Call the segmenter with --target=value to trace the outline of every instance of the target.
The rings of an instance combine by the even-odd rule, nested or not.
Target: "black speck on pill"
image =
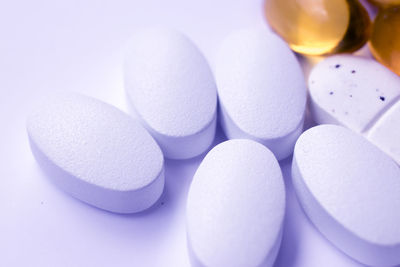
[[[352,98],[353,97],[350,93],[349,97]]]
[[[379,89],[377,87],[376,92],[379,92]]]
[[[335,67],[336,68],[340,68],[342,66],[340,64],[336,64]]]
[[[381,96],[379,97],[381,101],[385,101],[385,97],[383,96]]]
[[[353,74],[357,72],[354,70],[351,71],[352,75]]]
[[[329,94],[332,95],[335,93],[332,91],[330,91]]]

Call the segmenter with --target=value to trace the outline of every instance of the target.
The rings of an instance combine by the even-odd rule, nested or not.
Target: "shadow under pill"
[[[280,163],[285,184],[286,194],[286,210],[281,247],[274,265],[274,267],[286,267],[295,266],[296,259],[301,241],[301,232],[298,228],[299,226],[297,222],[296,213],[298,213],[296,205],[297,200],[291,182],[291,171],[292,155],[286,159],[282,160]]]

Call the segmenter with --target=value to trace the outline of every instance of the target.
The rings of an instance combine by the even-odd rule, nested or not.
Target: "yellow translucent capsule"
[[[372,31],[370,40],[369,45],[371,52],[377,60],[399,75],[400,75],[400,6],[393,6],[379,11],[375,19],[372,27]]]
[[[370,19],[368,13],[362,5],[356,0],[266,0],[265,5],[265,11],[267,20],[272,29],[278,33],[290,46],[294,51],[305,54],[314,55],[319,55],[355,51],[364,45],[368,40],[370,28]]]
[[[369,2],[378,6],[383,6],[396,5],[400,5],[400,0],[369,0]]]

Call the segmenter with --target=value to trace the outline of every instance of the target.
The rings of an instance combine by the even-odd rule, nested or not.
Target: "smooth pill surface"
[[[216,146],[208,153],[200,165],[194,176],[188,195],[186,215],[188,244],[193,266],[247,266],[272,266],[280,246],[285,208],[285,190],[281,171],[278,163],[271,151],[260,144],[251,140],[243,140],[239,139],[227,141]]]
[[[295,141],[300,134],[303,128],[304,113],[306,104],[306,87],[302,71],[296,58],[287,45],[275,34],[266,30],[257,30],[249,29],[235,32],[226,38],[219,49],[216,65],[216,76],[221,114],[221,123],[226,135],[229,139],[240,138],[252,139],[266,145],[275,155],[279,160],[289,156],[292,152]]]
[[[343,127],[334,125],[322,125],[310,129],[301,135],[295,146],[292,170],[293,185],[301,205],[308,216],[320,232],[341,250],[361,263],[373,266],[394,266],[400,263],[400,169],[389,157],[361,136]]]
[[[119,213],[131,213],[141,211],[155,203],[162,193],[164,185],[164,172],[162,152],[155,141],[143,127],[129,116],[116,108],[92,98],[76,94],[61,94],[48,99],[32,113],[27,122],[27,128],[33,154],[44,171],[57,186],[76,198],[102,209]]]
[[[205,58],[193,43],[186,37],[180,33],[171,30],[161,29],[147,29],[136,33],[132,39],[127,50],[124,70],[126,91],[135,114],[159,144],[165,156],[169,158],[182,159],[193,157],[205,151],[210,145],[215,135],[217,98],[216,88],[213,75]]]
[[[309,77],[310,107],[311,112],[314,119],[317,123],[331,123],[345,126],[367,137],[379,147],[393,157],[400,164],[400,140],[397,138],[398,130],[397,124],[387,123],[397,121],[397,116],[396,105],[400,98],[400,77],[390,71],[380,64],[373,60],[349,55],[342,55],[330,57],[321,62],[314,67]],[[381,139],[384,134],[385,138]]]
[[[377,60],[397,74],[400,75],[400,6],[394,6],[392,7],[383,9],[379,11],[374,21],[370,40],[369,45],[371,52]]]
[[[265,11],[267,20],[269,24],[290,46],[295,52],[312,55],[318,55],[354,51],[360,48],[367,42],[370,29],[370,21],[368,13],[360,3],[356,0],[324,0],[320,1],[308,0],[266,0],[265,5]]]

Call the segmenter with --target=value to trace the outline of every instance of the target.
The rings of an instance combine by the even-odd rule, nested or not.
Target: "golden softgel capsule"
[[[400,6],[395,6],[380,10],[377,15],[373,24],[371,36],[369,45],[371,52],[378,61],[399,75],[400,75]]]
[[[400,5],[400,0],[370,0],[368,1],[375,5],[380,6],[387,6],[396,5]]]
[[[265,11],[267,20],[269,24],[290,46],[295,52],[312,55],[319,55],[355,51],[364,45],[368,40],[370,29],[370,19],[368,14],[364,7],[356,0],[267,0],[265,3]]]

